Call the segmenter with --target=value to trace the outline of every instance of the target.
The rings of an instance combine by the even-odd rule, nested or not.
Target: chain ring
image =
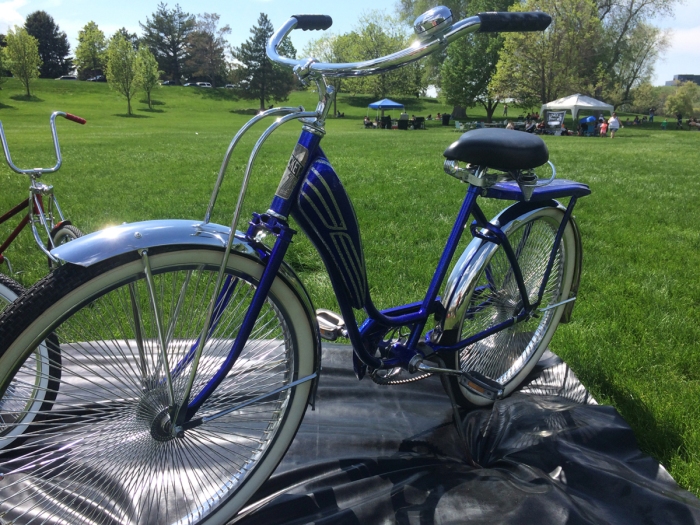
[[[369,369],[369,375],[373,382],[379,385],[385,386],[405,384],[415,382],[426,378],[432,375],[432,373],[409,374],[406,370],[400,367],[388,369]],[[399,327],[387,330],[382,340],[382,344],[378,345],[378,350],[382,353],[382,347],[387,348],[396,343],[405,343],[410,335],[410,330],[404,334],[402,330],[408,327]]]
[[[388,369],[389,370],[374,369],[369,372],[369,375],[374,383],[384,386],[405,384],[418,381],[426,378],[432,375],[432,373],[428,373],[414,374],[410,376],[397,379],[392,379],[393,376],[400,376],[402,372],[406,372],[403,368],[399,367]],[[388,372],[387,376],[378,375],[379,372]],[[398,371],[396,373],[392,374],[394,371]]]

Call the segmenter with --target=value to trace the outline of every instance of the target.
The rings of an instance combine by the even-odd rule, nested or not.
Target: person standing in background
[[[614,138],[615,136],[616,131],[618,131],[620,127],[620,122],[617,116],[616,112],[613,112],[611,117],[608,122],[608,128],[610,132],[611,138]]]

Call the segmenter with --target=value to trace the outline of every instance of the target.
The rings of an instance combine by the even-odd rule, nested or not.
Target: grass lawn
[[[567,361],[599,402],[613,404],[634,429],[643,450],[658,459],[682,486],[700,496],[700,278],[700,178],[698,174],[700,132],[662,131],[658,124],[622,129],[616,138],[544,137],[560,177],[588,183],[594,193],[578,202],[576,216],[584,239],[584,269],[573,322],[560,327],[550,347]],[[202,218],[221,161],[232,136],[248,118],[240,110],[256,106],[254,102],[234,101],[228,91],[165,86],[154,94],[157,104],[152,112],[137,100],[135,117],[125,117],[126,103],[103,83],[36,81],[33,100],[22,99],[20,85],[10,78],[0,93],[0,113],[15,163],[21,167],[54,165],[47,117],[55,108],[87,118],[86,127],[62,120],[58,123],[64,161],[61,171],[44,179],[55,187],[64,211],[85,233],[122,222],[161,218]],[[338,107],[347,118],[329,120],[323,146],[353,199],[363,233],[372,294],[380,308],[422,298],[466,188],[442,171],[442,151],[458,136],[451,129],[429,121],[427,131],[364,130],[362,123],[370,98],[341,96]],[[292,123],[272,136],[259,157],[246,206],[247,211],[267,209],[300,128]],[[296,238],[290,258],[311,293],[316,307],[334,308],[333,294],[321,263],[306,239]],[[30,285],[46,273],[46,259],[39,253],[28,230],[6,251],[23,285]],[[233,159],[213,219],[228,225],[248,152],[257,137],[249,136]],[[6,210],[26,196],[27,179],[0,166],[0,210]],[[407,113],[422,116],[451,110],[435,101],[406,99]],[[294,93],[287,104],[315,107],[313,93]],[[494,214],[504,203],[486,202],[484,208]],[[10,233],[8,225],[2,225],[0,238]]]

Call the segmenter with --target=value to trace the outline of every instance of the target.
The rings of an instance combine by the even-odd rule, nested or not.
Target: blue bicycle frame
[[[498,183],[486,190],[470,184],[423,301],[379,311],[371,301],[358,223],[350,198],[320,146],[322,134],[307,126],[302,132],[268,211],[262,214],[254,214],[246,234],[249,243],[258,251],[265,268],[237,337],[226,360],[218,372],[190,403],[179,419],[184,428],[197,425],[196,420],[187,425],[199,408],[229,372],[246,343],[295,232],[288,224],[287,217],[293,217],[318,251],[328,272],[354,351],[354,370],[361,380],[369,366],[374,369],[405,367],[414,356],[449,351],[454,352],[528,318],[540,304],[560,241],[578,197],[591,193],[586,185],[564,180],[556,180],[550,185],[536,188],[529,202],[536,206],[556,198],[569,197],[569,202],[555,239],[537,301],[530,304],[515,252],[502,230],[487,220],[477,203],[478,196],[522,202],[523,194],[515,183]],[[430,316],[440,317],[445,311],[438,294],[470,216],[474,218],[470,230],[473,236],[502,245],[510,262],[523,304],[521,312],[512,318],[450,346],[444,346],[431,342],[430,336],[420,338]],[[388,350],[388,357],[377,357],[376,352],[386,331],[396,327],[411,327],[406,344],[394,343]],[[258,240],[261,233],[275,236],[274,246],[270,250]],[[359,327],[355,321],[354,309],[365,309],[368,319]],[[215,308],[226,307],[220,302],[224,296],[220,295]]]

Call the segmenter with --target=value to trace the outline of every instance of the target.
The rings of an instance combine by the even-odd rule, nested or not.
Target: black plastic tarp
[[[552,354],[547,352],[521,391],[489,408],[463,414],[463,427],[478,469],[466,464],[461,442],[453,425],[451,405],[437,378],[391,387],[375,385],[368,378],[358,383],[352,372],[350,348],[325,345],[316,411],[309,410],[287,455],[275,473],[231,523],[241,524],[462,524],[683,524],[700,523],[700,500],[677,486],[666,470],[652,458],[641,453],[630,428],[612,407],[597,405],[567,366]]]

